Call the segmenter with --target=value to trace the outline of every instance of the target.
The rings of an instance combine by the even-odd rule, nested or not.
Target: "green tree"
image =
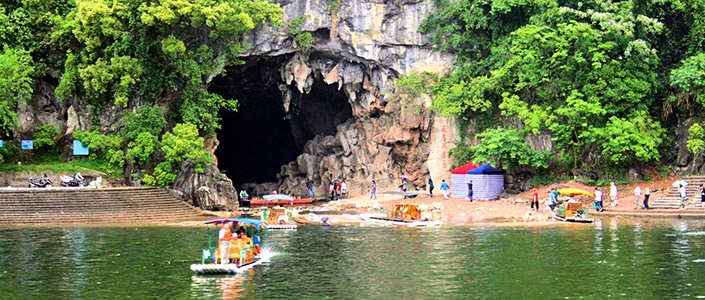
[[[548,162],[553,156],[549,151],[541,152],[532,149],[527,146],[522,135],[515,129],[498,127],[494,129],[489,129],[476,136],[481,139],[481,143],[475,146],[471,147],[473,152],[472,161],[479,163],[486,163],[494,165],[500,168],[511,170],[521,166],[527,166],[539,168],[547,168]]]
[[[18,126],[18,122],[16,110],[18,103],[24,103],[33,94],[33,89],[31,85],[34,68],[32,64],[32,58],[27,51],[17,50],[6,47],[0,56],[0,126],[1,134],[5,136],[11,136],[11,132]]]
[[[33,140],[34,148],[42,152],[47,153],[54,153],[59,152],[55,140],[59,135],[61,133],[59,129],[50,124],[46,124],[38,127],[35,129],[34,136]]]
[[[645,111],[638,111],[626,118],[611,117],[606,126],[591,133],[597,137],[596,141],[602,147],[602,154],[613,166],[624,167],[629,166],[638,161],[648,162],[660,159],[659,147],[663,142],[666,131],[661,127],[659,123],[651,119]]]
[[[187,124],[177,124],[172,131],[167,133],[162,136],[161,149],[164,153],[165,157],[163,162],[157,165],[154,172],[154,176],[144,176],[145,183],[150,185],[169,186],[174,181],[183,161],[188,160],[194,161],[196,165],[196,172],[203,173],[207,165],[213,162],[213,158],[208,151],[204,149],[204,139],[198,135],[198,128],[193,124],[185,123]]]
[[[705,106],[705,53],[697,53],[699,54],[687,58],[683,61],[681,66],[671,71],[670,76],[670,84],[676,88],[678,93],[677,96],[684,104],[698,103],[701,107]]]
[[[117,134],[102,134],[97,129],[93,129],[90,131],[82,131],[78,130],[73,133],[74,138],[82,142],[84,146],[88,147],[90,151],[89,159],[102,162],[104,169],[107,170],[108,175],[118,176],[122,174],[125,160],[125,155],[122,147],[123,145],[123,138]]]
[[[702,153],[703,150],[705,150],[705,142],[703,139],[705,136],[705,131],[699,123],[694,123],[689,129],[689,137],[686,145],[688,149],[695,156]],[[692,164],[694,167],[696,159],[692,159]]]
[[[653,106],[655,93],[659,83],[656,70],[661,66],[656,51],[645,38],[652,37],[662,32],[663,24],[656,19],[639,13],[642,9],[630,1],[614,2],[596,0],[577,3],[560,3],[556,1],[507,1],[501,0],[469,1],[445,2],[439,13],[430,17],[422,28],[434,32],[434,39],[441,44],[441,50],[458,53],[457,70],[434,87],[434,109],[441,110],[445,116],[464,118],[476,117],[481,112],[493,113],[497,108],[505,119],[512,121],[519,120],[523,125],[522,131],[536,133],[541,129],[548,129],[554,134],[556,148],[562,160],[578,167],[581,155],[592,145],[610,145],[600,133],[613,117],[626,120],[634,112],[648,112]],[[648,130],[639,137],[647,143],[658,145],[663,140],[649,134],[657,132]]]

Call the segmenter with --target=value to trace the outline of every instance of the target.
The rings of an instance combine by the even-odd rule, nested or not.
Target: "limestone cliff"
[[[278,67],[282,81],[287,84],[281,88],[283,109],[292,109],[292,95],[311,92],[314,80],[321,79],[327,84],[333,84],[346,95],[352,111],[352,117],[338,126],[335,135],[318,135],[306,143],[303,155],[281,168],[275,189],[297,195],[305,195],[305,182],[308,177],[314,179],[316,195],[323,195],[331,181],[346,179],[351,194],[366,193],[373,178],[381,188],[397,186],[401,172],[411,176],[413,186],[423,187],[429,175],[438,181],[447,177],[449,165],[447,154],[458,134],[453,123],[428,110],[431,98],[408,99],[395,97],[395,81],[400,75],[415,71],[446,72],[450,66],[450,58],[434,52],[427,37],[418,33],[420,22],[433,10],[432,1],[323,1],[300,0],[291,2],[280,2],[285,11],[284,23],[305,16],[301,31],[313,33],[314,42],[310,49],[301,50],[292,40],[292,34],[275,28],[264,28],[252,34],[250,42],[253,46],[244,57],[290,57]]]

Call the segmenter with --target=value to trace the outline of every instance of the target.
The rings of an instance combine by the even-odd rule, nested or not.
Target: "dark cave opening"
[[[239,190],[244,183],[253,183],[276,182],[282,165],[287,164],[303,153],[304,144],[318,135],[332,135],[336,133],[336,127],[352,117],[352,111],[345,93],[338,89],[337,83],[329,85],[320,79],[314,80],[310,93],[300,93],[296,87],[289,87],[291,97],[288,113],[284,108],[280,87],[287,86],[281,78],[279,68],[289,57],[249,58],[244,65],[230,68],[225,76],[215,78],[209,90],[228,99],[237,99],[239,103],[237,112],[221,110],[221,128],[217,134],[220,143],[215,153],[218,160],[218,166],[233,182],[234,187]]]

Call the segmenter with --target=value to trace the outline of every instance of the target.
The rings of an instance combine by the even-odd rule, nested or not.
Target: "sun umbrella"
[[[685,186],[689,185],[688,184],[688,182],[684,180],[679,180],[673,183],[673,187],[679,187],[680,185]]]
[[[558,193],[564,195],[582,195],[593,196],[593,194],[588,191],[582,190],[583,189],[571,188],[562,188],[557,190]]]

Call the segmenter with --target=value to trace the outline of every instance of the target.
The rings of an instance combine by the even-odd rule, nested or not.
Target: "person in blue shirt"
[[[548,204],[552,212],[553,211],[554,211],[555,206],[556,208],[557,200],[557,194],[556,188],[552,188],[551,191],[550,193],[549,191],[549,202]]]
[[[443,194],[444,199],[447,200],[448,198],[448,194],[449,186],[443,178],[440,188]]]

